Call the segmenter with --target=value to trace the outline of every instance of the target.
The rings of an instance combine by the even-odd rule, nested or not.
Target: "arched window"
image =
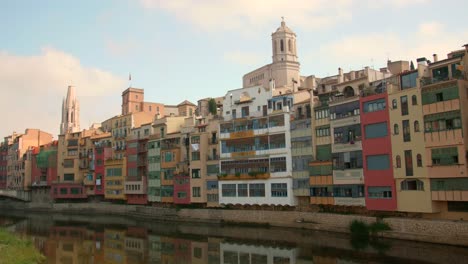
[[[397,101],[398,100],[394,99],[392,101],[392,107],[393,109],[397,109]]]
[[[421,154],[417,154],[417,167],[422,167],[422,158]]]
[[[282,39],[280,41],[280,51],[283,52],[284,50],[284,43]]]
[[[288,51],[291,52],[292,50],[292,43],[290,38],[288,41]]]
[[[354,96],[355,95],[354,90],[351,86],[346,86],[343,91],[343,93],[345,98]]]
[[[420,191],[424,190],[424,182],[420,181],[422,180],[414,179],[416,180],[411,179],[413,180],[406,180],[402,181],[400,186],[401,188],[401,190],[420,190]]]
[[[401,168],[401,158],[398,154],[396,157],[396,166],[397,168]]]
[[[394,124],[394,135],[398,135],[399,133],[399,129],[398,124]]]
[[[418,121],[414,121],[414,130],[415,132],[419,132],[420,131],[419,122]]]
[[[412,98],[412,105],[417,105],[417,99],[416,95],[413,95]]]

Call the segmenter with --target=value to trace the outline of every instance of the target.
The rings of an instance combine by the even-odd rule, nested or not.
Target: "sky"
[[[81,128],[87,128],[93,123],[99,123],[120,113],[122,91],[131,86],[145,89],[145,101],[175,105],[187,99],[195,104],[200,98],[224,96],[228,90],[240,88],[244,74],[271,62],[271,33],[278,28],[283,16],[286,23],[297,35],[297,48],[301,69],[301,75],[323,77],[337,74],[339,66],[346,71],[363,69],[366,65],[376,69],[386,66],[387,59],[415,61],[419,57],[431,58],[436,52],[442,60],[448,53],[468,43],[468,29],[466,22],[467,0],[378,0],[189,0],[41,0],[1,1],[0,14],[2,21],[0,25],[0,136],[4,137],[15,131],[21,133],[27,128],[38,128],[57,136],[61,120],[61,104],[69,84],[74,85],[80,102]]]

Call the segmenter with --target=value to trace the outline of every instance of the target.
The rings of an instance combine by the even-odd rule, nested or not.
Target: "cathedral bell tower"
[[[291,29],[287,27],[283,17],[281,22],[281,26],[272,34],[273,63],[282,61],[297,62],[296,35]]]

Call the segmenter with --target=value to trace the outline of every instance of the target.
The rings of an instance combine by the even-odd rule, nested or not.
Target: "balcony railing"
[[[209,140],[209,144],[215,145],[218,144],[219,140],[216,138],[212,138]]]
[[[207,155],[207,160],[219,160],[219,155]]]

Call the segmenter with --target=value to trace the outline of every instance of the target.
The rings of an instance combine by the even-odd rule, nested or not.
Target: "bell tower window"
[[[284,52],[284,43],[282,39],[280,41],[280,51],[283,52]]]
[[[288,41],[288,51],[291,52],[292,50],[292,42],[290,38]]]

